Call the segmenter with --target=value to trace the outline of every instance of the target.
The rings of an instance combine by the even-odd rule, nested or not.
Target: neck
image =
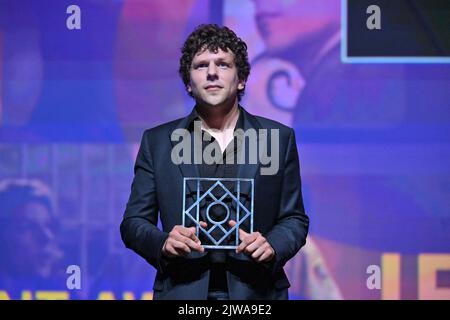
[[[226,106],[204,106],[197,104],[196,108],[199,115],[202,120],[204,127],[210,129],[224,130],[235,126],[239,115],[238,102],[237,97],[233,104]]]

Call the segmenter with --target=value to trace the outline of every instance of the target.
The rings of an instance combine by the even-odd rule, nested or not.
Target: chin
[[[221,100],[215,99],[208,99],[204,101],[206,102],[206,104],[212,107],[216,107],[222,105],[225,101],[226,100],[220,99]]]

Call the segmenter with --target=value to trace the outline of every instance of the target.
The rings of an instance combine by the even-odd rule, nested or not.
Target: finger
[[[243,252],[246,248],[249,245],[253,242],[252,239],[252,237],[248,236],[241,239],[241,243],[239,245],[236,250],[237,253]]]
[[[246,250],[247,246],[248,246],[256,240],[257,236],[257,235],[253,233],[243,238],[241,244],[237,247],[236,252],[239,253]]]
[[[185,237],[181,240],[183,242],[192,249],[199,252],[203,252],[204,250],[200,243],[200,241],[196,242],[189,238]]]
[[[245,249],[248,254],[252,253],[256,250],[261,247],[266,243],[266,239],[260,235],[255,239],[256,240],[245,248],[247,249]]]
[[[249,237],[244,237],[246,238],[241,239],[241,242],[236,249],[236,253],[239,253],[243,251],[244,249],[245,251],[246,246],[249,245],[247,238]]]
[[[256,260],[264,253],[265,253],[265,251],[269,248],[265,245],[261,246],[260,246],[255,250],[254,251],[251,255],[252,258]]]
[[[239,229],[239,238],[242,242],[243,238],[244,238],[248,236],[250,234],[246,232],[240,228]],[[232,227],[236,226],[236,221],[232,220],[229,221],[229,226]]]
[[[186,228],[187,227],[182,227],[178,229],[179,233],[184,236],[190,238],[195,241],[199,240],[198,239],[196,235],[196,227],[192,227]]]
[[[197,236],[196,233],[197,235],[197,227],[191,227],[194,228],[194,232],[195,238],[194,240],[191,236],[191,240],[192,238],[197,244],[201,245],[201,241],[200,240]],[[208,225],[207,224],[207,223],[203,221],[199,221],[199,226],[200,224],[199,228],[202,227],[200,228],[206,229]],[[201,252],[205,251],[204,250],[202,246],[202,250]]]
[[[176,257],[185,255],[185,252],[182,251],[182,249],[178,249],[174,246],[174,242],[176,242],[172,239],[169,240],[166,246],[166,251],[170,257]]]
[[[202,252],[203,252],[203,248],[201,245],[200,240],[194,241],[192,239],[185,236],[181,234],[177,234],[175,233],[172,237],[174,240],[185,244],[189,247],[197,251]]]
[[[192,227],[188,228],[190,233],[189,238],[193,239],[191,240],[198,242],[196,241],[200,241],[199,240],[196,235],[196,227]]]
[[[185,256],[189,254],[193,251],[197,251],[196,249],[192,248],[187,244],[182,241],[176,241],[176,244],[174,244],[174,249],[177,253],[177,256]],[[184,240],[189,239],[185,237]],[[191,239],[190,241],[192,241]],[[203,248],[202,246],[201,248]],[[200,248],[199,250],[201,250]]]
[[[178,241],[173,241],[173,247],[178,251],[180,251],[186,253],[186,254],[191,252],[191,250],[185,243]]]
[[[168,256],[171,257],[175,257],[179,255],[179,254],[172,246],[168,246],[166,250]]]
[[[258,259],[257,261],[260,262],[265,262],[271,260],[271,259],[273,256],[273,251],[269,249],[264,252]]]

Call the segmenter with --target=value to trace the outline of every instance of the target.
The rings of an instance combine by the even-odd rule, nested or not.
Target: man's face
[[[230,50],[224,51],[219,48],[216,53],[209,50],[200,50],[194,57],[191,65],[190,74],[190,83],[187,87],[189,92],[192,92],[195,99],[198,104],[214,107],[223,105],[227,103],[234,103],[237,98],[237,91],[244,89],[244,81],[239,80],[238,73],[234,60],[234,55]]]
[[[257,27],[266,45],[268,50],[276,50],[283,49],[291,44],[319,31],[323,28],[330,24],[339,25],[340,9],[340,0],[280,0],[276,1],[270,0],[253,0],[255,7],[255,18]]]
[[[10,239],[13,246],[10,251],[11,255],[9,262],[13,264],[17,272],[22,272],[31,276],[35,274],[44,277],[49,277],[55,262],[62,257],[62,253],[57,244],[55,237],[55,231],[51,215],[45,206],[37,202],[30,202],[21,207],[15,212],[15,216],[8,230]]]

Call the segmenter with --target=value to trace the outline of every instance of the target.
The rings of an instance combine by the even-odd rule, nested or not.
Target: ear
[[[237,86],[238,90],[243,90],[245,87],[245,81],[241,80],[239,80],[238,87]]]
[[[186,88],[188,92],[192,92],[192,89],[190,85],[187,85]]]

